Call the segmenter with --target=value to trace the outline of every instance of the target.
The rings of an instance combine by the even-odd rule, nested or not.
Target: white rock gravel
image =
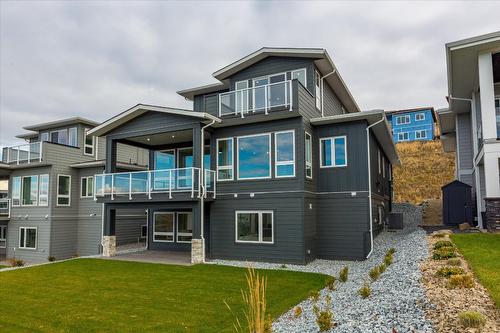
[[[342,266],[349,266],[349,277],[347,283],[337,282],[335,292],[323,288],[318,305],[324,309],[326,295],[330,295],[332,300],[332,309],[337,326],[329,332],[379,332],[390,333],[394,328],[398,333],[405,332],[433,332],[432,324],[425,318],[424,308],[429,305],[419,281],[421,274],[419,268],[419,262],[427,257],[428,253],[425,236],[425,232],[417,227],[421,220],[421,208],[408,204],[395,204],[392,211],[404,213],[404,229],[396,232],[383,232],[375,238],[374,251],[369,259],[361,262],[345,261],[316,260],[304,266],[296,265],[286,265],[286,269],[279,264],[261,263],[215,260],[211,263],[236,266],[251,266],[264,269],[282,269],[329,274],[337,277]],[[295,333],[319,332],[312,308],[313,302],[308,299],[297,305],[302,307],[303,313],[299,318],[294,318],[293,308],[276,320],[273,325],[273,332],[280,333]],[[387,250],[391,247],[395,247],[394,261],[380,277],[377,281],[371,283],[372,292],[370,298],[362,299],[357,292],[364,282],[370,280],[368,274],[370,269],[383,262],[383,258]]]

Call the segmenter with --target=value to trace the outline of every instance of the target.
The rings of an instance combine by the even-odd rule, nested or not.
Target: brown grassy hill
[[[445,153],[439,140],[434,141],[420,142],[398,143],[396,146],[402,165],[394,168],[393,172],[394,180],[394,200],[397,202],[407,202],[419,204],[428,199],[439,199],[441,196],[441,187],[455,179],[454,173],[455,153]]]

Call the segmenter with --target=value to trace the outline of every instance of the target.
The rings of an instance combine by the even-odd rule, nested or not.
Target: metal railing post
[[[148,195],[148,199],[149,199],[153,198],[151,196],[151,187],[152,179],[151,175],[152,171],[150,169],[148,172],[148,177],[146,178],[148,178],[147,182],[148,180],[147,191]]]
[[[201,196],[201,183],[202,179],[201,175],[201,171],[199,171],[198,174],[198,196],[196,197],[200,198]]]
[[[293,90],[292,81],[288,81],[289,83],[290,97],[288,98],[290,98],[289,102],[290,108],[289,106],[289,111],[293,111],[292,105],[293,101]]]
[[[219,108],[218,113],[220,118],[222,115],[222,103],[221,94],[219,94]]]
[[[114,200],[114,176],[115,175],[111,174],[111,200]]]
[[[10,160],[10,152],[11,148],[9,147],[7,147],[7,163],[8,165],[11,161]]]
[[[10,219],[11,209],[11,199],[6,200],[9,202],[7,202],[8,206],[8,216]]]
[[[31,154],[31,144],[28,144],[28,158],[27,163],[30,164]]]
[[[191,173],[191,198],[194,198],[194,168],[192,168],[190,169]]]
[[[42,162],[42,153],[43,145],[43,141],[40,141],[39,152],[39,162]]]
[[[266,85],[265,88],[265,114],[268,115],[268,93],[269,85]]]
[[[18,145],[17,150],[17,165],[19,165],[20,161],[19,160],[20,152],[20,148]]]
[[[217,173],[215,170],[213,173],[213,178],[214,176],[213,181],[214,182],[213,185],[214,186],[213,193],[213,197],[215,200],[216,196],[217,177]]]
[[[169,169],[169,199],[172,199],[172,192],[171,194],[172,190],[172,169]]]
[[[132,173],[129,173],[129,200],[132,200],[132,192],[131,194],[132,188]]]

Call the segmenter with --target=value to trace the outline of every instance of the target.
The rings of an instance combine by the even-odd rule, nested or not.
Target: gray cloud
[[[305,46],[324,47],[328,50],[347,84],[362,109],[384,108],[389,109],[431,105],[437,107],[445,106],[446,81],[444,43],[459,39],[499,30],[498,16],[500,4],[493,2],[332,2],[135,2],[131,1],[119,2],[39,2],[1,1],[0,6],[0,146],[18,143],[13,136],[23,132],[21,126],[78,115],[101,121],[139,102],[189,108],[189,103],[174,92],[181,89],[214,82],[211,73],[231,62],[263,46]]]

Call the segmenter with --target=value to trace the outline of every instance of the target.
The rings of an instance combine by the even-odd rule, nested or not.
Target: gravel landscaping
[[[343,261],[316,260],[305,266],[295,265],[286,265],[286,268],[279,264],[241,262],[235,261],[214,260],[212,263],[237,266],[252,266],[256,268],[271,269],[284,269],[329,274],[338,278],[340,269],[345,266],[349,266],[349,274],[348,281],[344,283],[337,281],[335,292],[323,288],[319,300],[316,304],[322,309],[326,306],[325,296],[330,295],[332,302],[333,319],[337,326],[329,332],[391,332],[393,328],[398,332],[433,332],[432,324],[425,318],[425,308],[431,305],[426,301],[424,292],[419,281],[421,277],[419,263],[428,256],[428,250],[425,232],[416,226],[421,223],[421,208],[408,204],[395,204],[392,211],[404,213],[405,226],[404,230],[393,232],[384,232],[375,238],[374,251],[369,259],[361,262]],[[302,309],[302,314],[296,319],[293,308],[276,320],[273,325],[273,332],[283,333],[298,332],[302,333],[319,331],[313,309],[314,302],[309,299],[298,304]],[[356,293],[365,281],[370,281],[368,274],[369,270],[383,262],[384,255],[390,247],[395,247],[394,261],[380,277],[377,281],[371,283],[371,297],[363,299]]]

